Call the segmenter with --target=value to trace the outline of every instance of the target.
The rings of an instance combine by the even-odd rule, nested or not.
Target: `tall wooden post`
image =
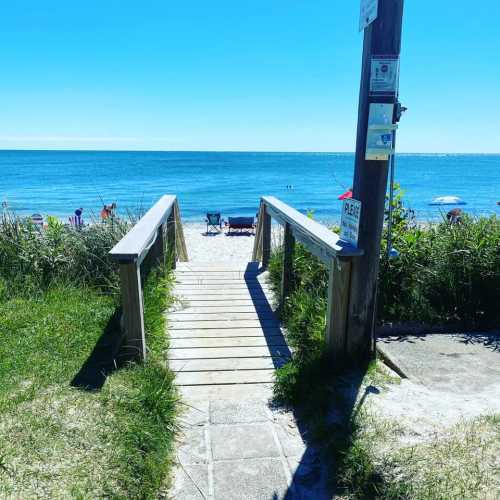
[[[362,202],[362,207],[359,231],[358,246],[364,250],[364,255],[353,260],[352,267],[349,312],[347,353],[352,358],[359,359],[373,355],[375,348],[374,332],[376,309],[376,297],[381,238],[383,223],[389,161],[365,161],[369,108],[370,103],[396,103],[397,98],[396,94],[379,97],[370,96],[370,73],[372,56],[400,56],[403,7],[404,0],[378,0],[378,18],[365,29],[359,104],[355,165],[353,188],[353,197]]]

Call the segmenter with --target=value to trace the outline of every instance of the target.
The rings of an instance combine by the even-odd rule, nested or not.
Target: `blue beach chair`
[[[206,218],[207,228],[206,233],[209,234],[209,228],[213,228],[216,232],[221,232],[222,228],[222,221],[221,214],[220,212],[218,213],[208,213],[206,214]]]

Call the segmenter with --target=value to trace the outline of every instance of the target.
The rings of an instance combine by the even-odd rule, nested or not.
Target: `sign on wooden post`
[[[357,247],[358,242],[359,226],[361,214],[361,202],[354,199],[345,199],[343,205],[340,230],[340,235],[341,239]]]
[[[379,95],[388,94],[397,94],[399,85],[399,56],[377,56],[373,55],[371,59],[370,78],[370,93]]]
[[[361,0],[360,11],[359,27],[359,31],[362,31],[368,26],[377,18],[378,14],[378,0]]]

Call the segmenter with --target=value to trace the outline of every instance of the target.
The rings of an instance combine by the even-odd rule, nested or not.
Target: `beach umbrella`
[[[428,204],[431,205],[464,205],[467,203],[460,198],[456,196],[440,196],[442,197],[437,197],[432,200],[433,201]]]

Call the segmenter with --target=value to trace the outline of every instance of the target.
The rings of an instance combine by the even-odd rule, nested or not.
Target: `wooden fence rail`
[[[141,264],[144,276],[151,267],[160,264],[166,264],[167,254],[174,268],[176,260],[187,261],[188,257],[182,227],[177,199],[175,195],[164,195],[112,249],[109,254],[120,263],[120,283],[122,310],[122,329],[123,333],[122,348],[124,357],[145,360],[147,353],[144,325],[144,304],[141,274]]]
[[[339,236],[321,224],[311,219],[274,197],[269,196],[261,198],[258,222],[253,252],[253,260],[262,262],[263,267],[267,267],[271,252],[271,218],[275,220],[284,226],[281,303],[291,291],[293,254],[296,241],[300,242],[310,252],[321,260],[329,270],[329,280],[327,304],[326,331],[326,341],[335,359],[343,360],[348,352],[347,322],[349,306],[351,263],[353,258],[363,255],[363,251],[341,240]]]

